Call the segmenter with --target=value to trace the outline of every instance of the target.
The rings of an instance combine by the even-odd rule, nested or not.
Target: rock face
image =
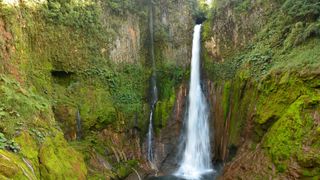
[[[292,73],[287,81],[281,82],[285,75],[281,74],[271,74],[268,79],[257,84],[244,79],[235,79],[233,83],[215,84],[209,83],[209,90],[213,109],[212,114],[214,118],[215,139],[221,138],[214,142],[214,157],[219,161],[231,161],[226,165],[222,178],[225,179],[233,179],[239,177],[253,178],[256,177],[263,178],[272,177],[289,178],[287,177],[298,178],[303,177],[303,169],[309,166],[300,161],[300,157],[311,157],[311,162],[316,162],[317,157],[312,153],[317,147],[318,142],[314,140],[313,136],[317,136],[317,117],[319,101],[317,97],[317,90],[307,85],[313,81],[317,81],[317,76],[309,75],[309,77],[315,77],[304,82],[303,78]],[[317,169],[319,165],[315,165],[311,167]]]
[[[206,40],[204,44],[205,48],[207,49],[210,56],[217,60],[222,61],[227,58],[231,56],[238,50],[243,49],[247,45],[252,42],[253,37],[257,34],[266,23],[267,22],[270,9],[277,8],[277,4],[272,1],[267,3],[259,2],[251,1],[253,2],[245,1],[218,1],[219,5],[215,11],[213,16],[205,26],[207,30],[204,35]]]
[[[92,178],[103,179],[107,178],[122,179],[139,167],[147,169],[143,152],[143,144],[149,115],[147,90],[150,73],[150,60],[148,52],[149,38],[148,21],[149,1],[90,1],[58,1],[27,1],[21,0],[12,4],[6,1],[0,3],[0,110],[0,132],[4,134],[6,139],[1,140],[0,147],[1,163],[0,177],[19,179],[26,177],[33,179],[83,179]],[[162,144],[162,131],[170,132],[173,107],[176,101],[177,92],[181,101],[179,86],[187,73],[185,68],[189,62],[192,29],[191,4],[181,0],[172,2],[163,0],[153,4],[155,10],[154,17],[155,23],[154,27],[157,69],[159,76],[160,91],[156,125],[158,139]],[[163,160],[172,147],[162,149],[159,144],[159,162]],[[80,126],[81,138],[77,138]],[[81,122],[77,121],[79,115]],[[161,129],[168,126],[167,130]]]
[[[187,99],[188,94],[187,90],[187,86],[184,84],[179,87],[177,94],[176,99],[173,110],[170,114],[168,122],[167,121],[166,126],[161,129],[155,141],[156,146],[155,147],[156,158],[158,170],[159,170],[158,175],[168,175],[174,171],[179,161],[179,154],[180,156],[179,150],[182,150],[179,145],[181,141],[181,132],[183,128],[183,121],[185,116],[185,112],[187,104]]]
[[[109,14],[104,15],[105,17],[105,26],[110,29],[112,29],[112,26],[118,26],[116,32],[113,33],[117,34],[113,37],[111,42],[108,47],[109,51],[109,57],[113,62],[120,63],[139,63],[141,60],[141,54],[143,42],[141,39],[141,35],[142,35],[140,27],[140,22],[139,17],[134,14],[127,13],[126,17],[116,17]],[[115,17],[120,24],[111,24],[107,21]],[[106,51],[106,49],[102,49],[101,51]]]
[[[279,2],[271,1],[266,4],[254,1],[229,2],[228,4],[218,5],[213,15],[213,20],[204,26],[212,29],[205,28],[204,73],[208,80],[206,84],[211,108],[212,127],[214,131],[213,154],[214,160],[226,163],[219,179],[284,179],[319,178],[319,157],[313,153],[320,150],[319,141],[314,139],[318,136],[319,92],[317,86],[319,82],[319,52],[315,49],[320,47],[319,34],[309,36],[302,30],[297,30],[301,20],[308,16],[307,14],[298,21],[295,17],[300,13],[306,13],[300,8],[288,5],[294,2],[289,0],[283,4]],[[305,28],[317,24],[315,19],[319,19],[319,13],[311,13],[310,16],[315,18],[304,25]],[[304,33],[306,38],[298,43]]]
[[[190,64],[191,54],[192,30],[194,22],[192,18],[191,3],[180,0],[173,2],[166,0],[160,0],[155,3],[155,17],[157,17],[155,20],[155,35],[156,49],[162,49],[155,53],[159,54],[156,61],[164,63],[169,63],[181,66],[186,66]]]

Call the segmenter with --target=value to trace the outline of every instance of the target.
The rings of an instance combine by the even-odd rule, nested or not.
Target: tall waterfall
[[[193,40],[192,55],[191,70],[191,74],[189,96],[189,100],[188,115],[186,125],[186,144],[182,160],[180,166],[175,175],[181,177],[185,179],[201,179],[201,176],[205,174],[213,171],[211,163],[210,152],[210,140],[209,136],[208,113],[208,109],[206,100],[201,88],[200,79],[200,57],[201,25],[196,25],[194,29]]]
[[[151,96],[150,107],[149,124],[147,138],[147,158],[150,163],[151,167],[156,170],[154,159],[153,146],[153,120],[154,112],[158,99],[157,83],[156,78],[157,80],[156,71],[156,67],[154,49],[154,32],[153,27],[154,29],[153,18],[153,6],[152,1],[151,1],[149,9],[149,26],[150,46],[150,50],[149,48],[152,65],[152,74],[150,82],[150,92]]]

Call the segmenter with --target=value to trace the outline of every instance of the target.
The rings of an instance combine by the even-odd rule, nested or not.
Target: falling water
[[[154,163],[153,145],[153,115],[155,108],[156,104],[158,100],[157,94],[156,77],[154,74],[151,78],[151,103],[151,107],[149,119],[149,125],[147,137],[148,152],[147,157],[152,166],[156,165]],[[151,167],[154,168],[156,167]]]
[[[181,177],[185,179],[201,179],[202,175],[213,172],[210,155],[210,144],[209,133],[208,116],[208,112],[206,100],[202,91],[200,83],[200,52],[201,30],[201,25],[196,25],[194,29],[193,42],[192,54],[191,71],[191,75],[189,95],[189,100],[188,115],[186,125],[186,145],[184,151],[183,157],[179,168],[175,174],[175,176]]]
[[[150,83],[151,93],[150,91],[151,97],[150,106],[149,125],[147,137],[147,158],[150,163],[151,167],[156,170],[154,159],[153,146],[153,118],[155,107],[157,103],[158,99],[157,85],[156,80],[157,79],[156,72],[156,68],[154,50],[154,33],[153,26],[154,28],[153,19],[153,5],[151,1],[149,9],[149,26],[150,46],[150,53],[152,64],[152,74]]]

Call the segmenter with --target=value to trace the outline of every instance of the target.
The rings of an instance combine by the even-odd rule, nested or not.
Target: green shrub
[[[165,99],[170,98],[170,97],[172,94],[172,89],[174,89],[181,83],[183,79],[186,79],[187,71],[181,67],[177,66],[167,63],[165,63],[158,68],[157,73],[158,79],[158,83],[160,86],[158,87],[159,91],[159,98],[161,99]]]
[[[24,126],[32,126],[36,124],[35,116],[40,115],[44,118],[50,117],[50,104],[48,100],[38,95],[33,93],[31,90],[27,90],[21,87],[19,83],[12,79],[2,75],[0,75],[0,94],[1,98],[0,111],[0,118],[1,122],[0,126],[0,130],[4,130],[2,132],[11,137]]]
[[[118,64],[117,67],[113,67],[113,70],[106,72],[106,75],[109,83],[110,90],[115,106],[124,113],[131,114],[141,110],[144,98],[145,86],[147,79],[147,73],[143,67],[138,65],[126,64]]]
[[[320,13],[320,2],[317,0],[288,0],[283,4],[282,8],[283,12],[293,17],[294,18],[307,19],[305,18],[315,19],[319,17]]]
[[[110,8],[113,13],[119,15],[123,15],[128,11],[132,12],[133,13],[137,13],[141,15],[144,14],[141,12],[143,12],[142,8],[150,1],[146,0],[109,0],[105,2],[108,8]]]
[[[62,25],[71,27],[76,28],[84,29],[90,32],[92,32],[100,28],[101,28],[100,19],[99,19],[101,12],[98,5],[94,2],[88,1],[90,2],[77,2],[73,0],[49,0],[42,10],[42,12],[47,22],[57,25]]]
[[[13,140],[9,140],[6,138],[5,138],[4,134],[0,132],[0,149],[6,149],[11,151],[16,152],[20,151],[20,146]]]

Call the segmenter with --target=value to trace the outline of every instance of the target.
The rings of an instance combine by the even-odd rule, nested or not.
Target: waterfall
[[[201,25],[196,25],[194,29],[193,40],[192,55],[191,70],[191,74],[189,96],[189,102],[188,113],[186,125],[186,143],[182,159],[180,166],[174,175],[186,179],[201,179],[202,175],[213,172],[212,165],[211,166],[210,147],[209,129],[208,118],[208,109],[206,100],[201,88],[200,79],[200,61],[201,29]]]
[[[154,51],[154,33],[153,26],[154,28],[153,19],[153,4],[152,0],[150,3],[149,14],[149,28],[150,46],[150,50],[149,48],[152,65],[152,75],[150,81],[150,92],[151,96],[150,107],[149,124],[147,138],[147,158],[150,163],[151,167],[156,170],[155,161],[154,163],[153,143],[153,118],[155,107],[157,103],[158,99],[157,83],[156,78],[157,80],[156,71],[156,67]]]

